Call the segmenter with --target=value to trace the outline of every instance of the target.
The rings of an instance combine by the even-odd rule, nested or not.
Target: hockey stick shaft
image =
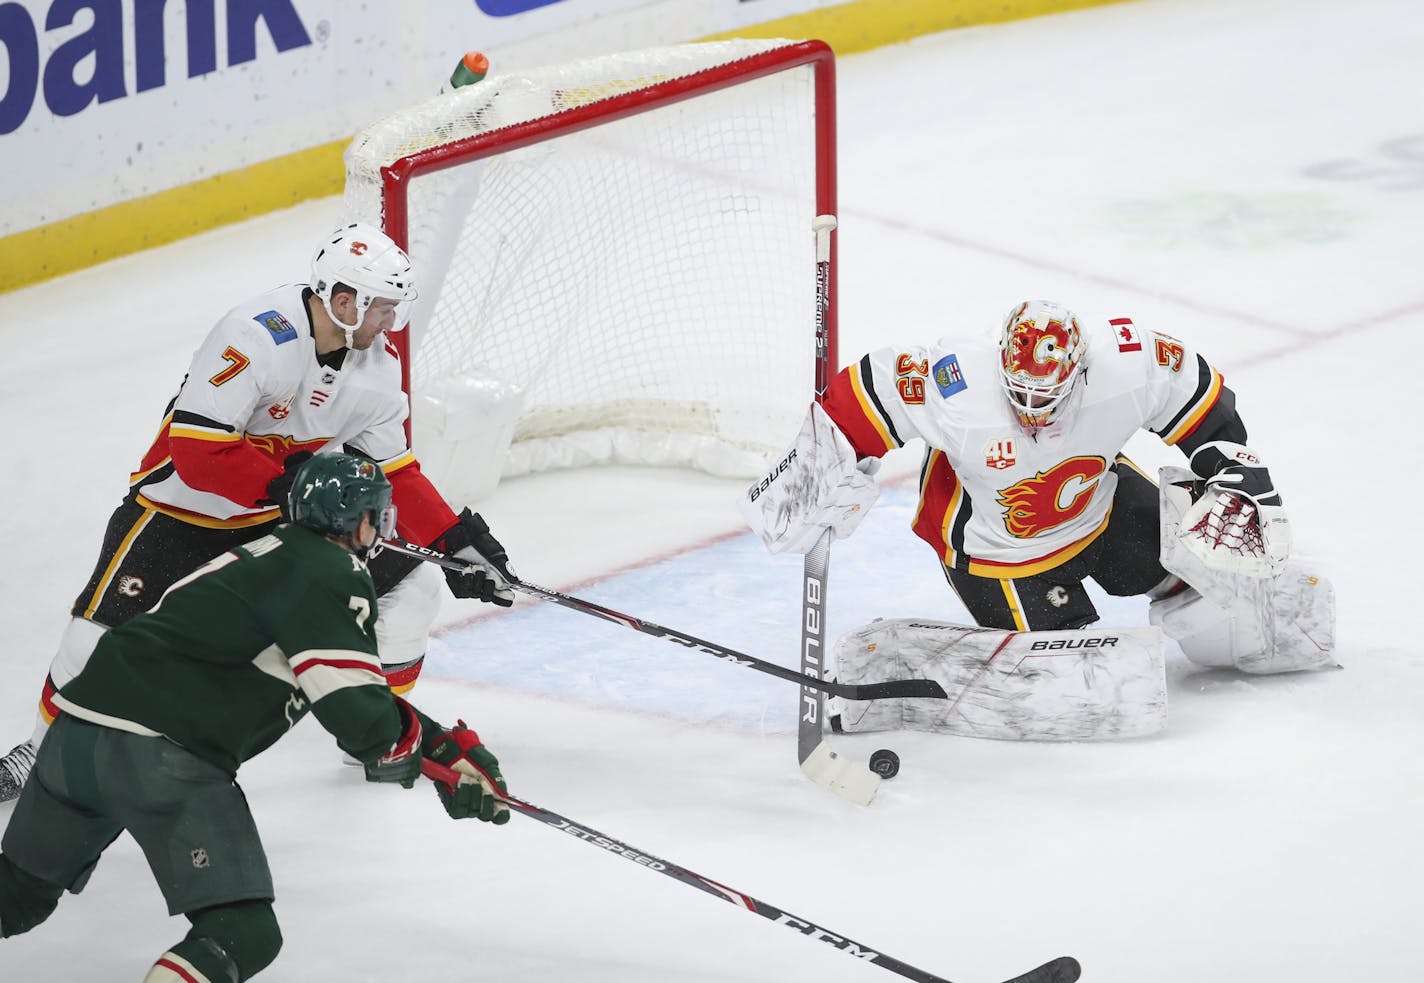
[[[825,588],[828,569],[831,534],[826,529],[804,558],[801,604],[801,694],[798,721],[798,757],[803,766],[822,739],[823,729],[824,687],[815,684],[824,682],[824,656]]]
[[[801,622],[801,646],[799,660],[802,677],[798,708],[797,754],[801,771],[810,781],[850,801],[865,806],[871,805],[882,779],[862,763],[839,756],[824,739],[825,671],[825,607],[831,531],[825,528],[804,558],[800,600]],[[832,201],[826,200],[812,222],[815,245],[815,331],[816,343],[814,385],[816,402],[821,401],[829,385],[832,371],[831,358],[834,336],[834,244],[831,235],[837,224]]]
[[[865,684],[845,684],[809,679],[797,670],[766,661],[683,632],[625,614],[592,602],[516,579],[510,585],[516,591],[621,625],[644,634],[663,639],[735,664],[848,699],[862,701],[892,698],[922,698],[947,699],[948,695],[938,682],[926,679],[907,679]],[[470,567],[466,562],[432,549],[397,540],[384,541],[385,548],[430,562],[447,569],[462,571]]]
[[[745,909],[839,950],[919,983],[951,983],[945,979],[907,964],[737,890],[655,856],[582,824],[504,792],[496,792],[497,796],[511,809],[585,842],[634,862],[638,866],[664,875],[713,897]],[[1073,983],[1078,977],[1078,963],[1070,957],[1060,957],[1006,983]],[[460,781],[461,773],[425,758],[420,769],[427,778],[453,785]]]

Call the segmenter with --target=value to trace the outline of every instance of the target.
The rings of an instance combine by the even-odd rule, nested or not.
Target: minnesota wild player
[[[392,693],[381,671],[374,631],[377,596],[364,561],[378,539],[394,531],[391,485],[377,464],[344,453],[312,457],[296,473],[290,496],[290,522],[209,562],[173,586],[152,609],[103,635],[87,667],[57,694],[63,711],[39,748],[33,779],[24,786],[0,846],[0,938],[21,934],[46,920],[64,891],[79,892],[106,847],[125,829],[142,848],[172,914],[186,914],[193,928],[150,967],[143,983],[240,983],[272,963],[282,940],[272,908],[273,885],[260,838],[235,775],[240,765],[275,743],[310,710],[346,752],[364,763],[368,780],[414,786],[424,756],[460,772],[459,784],[435,783],[440,799],[450,816],[504,824],[510,814],[495,792],[506,788],[497,760],[463,722],[447,729]]]

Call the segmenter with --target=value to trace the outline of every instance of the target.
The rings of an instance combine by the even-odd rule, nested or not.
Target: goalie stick
[[[811,551],[806,554],[803,565],[801,670],[802,680],[798,718],[798,758],[802,772],[813,782],[850,801],[867,806],[871,803],[883,779],[863,763],[838,755],[824,738],[824,700],[828,685],[824,677],[825,647],[825,603],[831,531],[825,530]]]
[[[863,763],[840,757],[823,738],[824,701],[827,690],[824,669],[825,602],[831,532],[826,529],[804,558],[801,601],[802,639],[800,659],[802,682],[798,712],[798,760],[803,774],[815,783],[857,804],[869,806],[877,791],[882,778]],[[817,214],[812,224],[815,241],[816,277],[815,335],[817,340],[814,383],[816,400],[820,402],[829,384],[832,341],[831,326],[833,315],[833,248],[831,234],[838,222],[834,214]]]
[[[660,873],[711,896],[743,908],[771,921],[787,926],[803,935],[829,944],[838,950],[920,983],[952,983],[943,978],[914,967],[744,893],[657,857],[582,824],[576,823],[558,814],[503,792],[490,780],[495,795],[511,809],[578,839],[625,858],[644,868]],[[1063,955],[1005,983],[1076,983],[1082,969],[1073,957]],[[422,759],[421,770],[426,777],[449,784],[458,784],[461,773],[428,759]]]
[[[948,699],[948,695],[938,682],[925,679],[908,679],[862,684],[843,684],[819,680],[810,682],[797,670],[762,660],[692,635],[631,616],[589,601],[532,584],[516,578],[510,583],[516,591],[621,625],[641,633],[668,640],[683,647],[706,653],[722,660],[851,700],[871,700],[908,697],[917,698]],[[435,550],[399,540],[385,540],[382,547],[433,563],[444,568],[460,571],[467,569],[468,563]]]

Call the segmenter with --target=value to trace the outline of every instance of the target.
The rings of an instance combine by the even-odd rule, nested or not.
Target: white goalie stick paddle
[[[904,679],[862,684],[842,684],[826,681],[808,684],[801,672],[775,663],[768,662],[689,634],[625,614],[586,600],[516,579],[510,582],[513,590],[653,636],[668,640],[684,648],[702,652],[728,662],[804,685],[812,685],[829,694],[852,700],[872,700],[896,698],[948,699],[947,693],[937,681],[925,679]],[[443,568],[459,571],[467,570],[471,564],[438,551],[399,540],[382,541],[383,548],[430,562]]]
[[[631,861],[641,867],[664,875],[705,893],[790,928],[803,935],[828,944],[840,951],[919,983],[952,983],[945,979],[912,966],[739,891],[657,857],[582,824],[498,790],[492,779],[488,781],[496,796],[512,810],[578,839]],[[1005,983],[1076,983],[1082,969],[1074,957],[1061,956]],[[462,774],[429,759],[422,759],[421,772],[433,781],[458,784]]]
[[[824,684],[825,638],[825,602],[831,533],[829,529],[824,531],[811,551],[806,554],[803,566],[801,670],[805,681],[801,689],[798,719],[798,756],[802,772],[815,783],[850,801],[867,806],[872,802],[882,779],[865,764],[836,754],[824,738],[824,686],[814,686],[810,681]]]

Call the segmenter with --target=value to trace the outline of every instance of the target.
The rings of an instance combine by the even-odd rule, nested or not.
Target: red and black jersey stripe
[[[1224,377],[1199,355],[1197,355],[1198,385],[1193,395],[1166,426],[1156,431],[1166,444],[1173,445],[1193,434],[1210,418],[1219,419],[1235,416],[1234,394],[1224,384]]]

